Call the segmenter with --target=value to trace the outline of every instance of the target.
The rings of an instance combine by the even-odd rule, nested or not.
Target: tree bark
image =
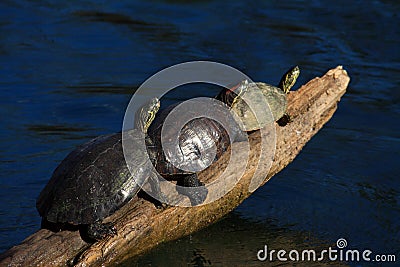
[[[345,70],[340,66],[327,72],[323,77],[313,79],[296,91],[291,92],[288,96],[288,113],[293,121],[282,127],[275,123],[276,137],[276,149],[273,161],[271,166],[266,166],[266,172],[256,172],[256,166],[264,163],[257,162],[260,149],[261,133],[257,131],[250,134],[249,138],[251,150],[246,170],[244,175],[231,191],[216,201],[206,205],[191,208],[171,207],[164,210],[156,209],[152,203],[143,199],[136,197],[106,220],[114,222],[118,231],[117,235],[92,244],[88,244],[82,240],[78,231],[64,231],[55,233],[45,229],[41,229],[27,238],[20,244],[0,255],[0,266],[61,266],[73,264],[80,266],[88,266],[111,265],[133,256],[138,255],[164,242],[176,239],[190,234],[215,222],[234,209],[245,199],[250,196],[249,185],[253,175],[262,175],[263,184],[292,161],[306,144],[332,116],[337,108],[337,104],[345,92],[350,79]],[[199,174],[201,181],[209,181],[221,172],[229,159],[229,153],[225,153],[217,162]],[[240,142],[232,145],[241,146]]]

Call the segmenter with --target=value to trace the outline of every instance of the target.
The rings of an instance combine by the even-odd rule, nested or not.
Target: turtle
[[[42,228],[48,227],[60,230],[68,226],[76,226],[80,230],[84,237],[90,240],[99,240],[117,233],[112,223],[102,223],[102,220],[112,214],[136,195],[141,188],[137,183],[138,179],[146,179],[154,177],[150,169],[151,165],[146,149],[135,151],[133,162],[134,170],[132,174],[128,169],[124,156],[122,146],[122,133],[116,133],[97,137],[84,144],[79,146],[66,157],[54,171],[51,178],[38,197],[36,204],[37,209],[42,219]],[[129,131],[129,141],[134,143],[143,142],[148,128],[154,119],[160,107],[160,102],[157,98],[153,98],[140,109],[136,115],[135,128]]]
[[[179,168],[173,163],[180,162],[180,166],[186,167],[191,165],[194,162],[201,162],[205,167],[219,159],[223,153],[227,150],[231,143],[228,133],[220,124],[213,120],[205,117],[200,118],[196,118],[188,122],[181,130],[179,134],[179,142],[173,147],[171,151],[164,151],[161,142],[161,130],[165,120],[169,113],[180,103],[177,103],[166,108],[158,113],[154,122],[150,127],[148,131],[149,138],[152,138],[153,149],[152,162],[158,172],[167,179],[177,180],[179,185],[191,187],[196,187],[204,185],[198,178],[196,172],[191,171],[187,171],[187,168]],[[275,121],[281,120],[289,120],[289,116],[285,114],[287,104],[286,95],[294,84],[300,72],[299,67],[296,66],[289,69],[283,76],[277,87],[263,83],[249,83],[246,79],[233,88],[227,89],[223,89],[216,97],[216,99],[226,104],[232,111],[236,112],[241,122],[231,121],[227,124],[231,126],[230,132],[233,133],[233,142],[239,142],[246,139],[245,133],[252,131],[257,130],[266,125],[267,119],[261,120],[261,123],[257,121],[248,106],[241,98],[245,96],[250,97],[257,97],[255,93],[261,91],[270,107]],[[194,206],[203,202],[207,195],[207,190],[203,188],[195,193],[188,196]],[[216,147],[216,153],[209,155],[209,148]],[[260,107],[265,109],[265,106]]]
[[[163,146],[161,140],[161,132],[163,127],[165,127],[165,120],[172,110],[181,103],[180,102],[169,106],[161,111],[157,114],[153,124],[148,128],[148,135],[152,140],[152,146],[149,152],[153,165],[159,174],[167,180],[172,180],[176,181],[178,186],[191,187],[200,187],[187,195],[192,205],[194,206],[202,204],[207,196],[208,191],[207,188],[201,186],[205,185],[198,178],[197,173],[189,170],[198,168],[203,169],[215,162],[228,148],[231,142],[230,138],[234,141],[241,141],[247,138],[238,126],[232,117],[223,117],[224,125],[228,125],[230,129],[225,129],[220,123],[215,120],[205,117],[194,118],[186,123],[179,132],[179,138],[176,144],[168,148]],[[176,135],[169,130],[176,128],[175,125],[168,125],[166,135],[166,139],[170,142]],[[177,187],[178,192],[182,193],[179,187]]]
[[[252,131],[260,129],[273,119],[273,121],[277,121],[280,126],[283,126],[290,122],[290,116],[286,114],[287,104],[287,95],[295,83],[300,73],[300,70],[298,66],[293,66],[282,77],[277,87],[262,82],[250,83],[246,80],[242,81],[239,85],[233,88],[220,91],[216,98],[229,106],[233,112],[237,114],[242,123],[242,130],[247,131]],[[271,113],[260,112],[256,118],[252,110],[244,99],[248,99],[254,109],[260,108],[260,110],[265,109],[265,101],[268,103]],[[259,93],[260,91],[264,97],[264,99],[260,100]],[[269,114],[272,114],[272,119],[270,118]],[[242,97],[238,97],[239,94]]]

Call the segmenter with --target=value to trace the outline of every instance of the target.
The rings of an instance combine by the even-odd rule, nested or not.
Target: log
[[[260,130],[249,134],[251,151],[245,174],[231,191],[216,201],[206,205],[191,208],[177,207],[172,207],[162,210],[158,209],[151,203],[137,196],[105,221],[114,221],[119,234],[89,245],[82,240],[78,231],[68,231],[54,232],[44,229],[38,231],[27,238],[23,242],[0,255],[0,266],[63,266],[67,265],[88,266],[113,265],[133,256],[143,253],[163,242],[173,240],[188,235],[217,221],[238,206],[245,199],[250,196],[249,185],[252,177],[255,173],[258,158],[261,137]],[[345,92],[350,79],[343,67],[339,66],[334,69],[328,71],[324,76],[315,78],[296,91],[291,92],[288,96],[288,112],[293,120],[283,127],[275,123],[276,137],[276,149],[274,158],[268,172],[256,172],[257,176],[262,174],[263,184],[290,163],[295,158],[305,145],[333,115],[342,96]],[[219,174],[229,160],[229,153],[225,153],[218,161],[199,174],[199,178],[203,181],[209,181]],[[233,146],[242,145],[234,142]]]

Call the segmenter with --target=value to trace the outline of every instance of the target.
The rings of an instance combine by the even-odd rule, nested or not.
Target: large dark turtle
[[[39,213],[43,218],[43,225],[79,225],[80,229],[85,229],[84,233],[91,239],[98,240],[103,238],[107,235],[113,235],[117,232],[111,224],[103,224],[102,220],[110,215],[130,200],[140,190],[140,186],[135,181],[152,177],[151,166],[145,149],[135,151],[134,159],[130,166],[135,166],[133,174],[129,171],[125,160],[122,148],[122,133],[118,133],[98,137],[78,147],[67,156],[55,170],[50,180],[38,197],[36,205]],[[143,142],[147,130],[160,106],[159,100],[155,98],[139,110],[135,128],[129,132],[130,140],[133,144]]]

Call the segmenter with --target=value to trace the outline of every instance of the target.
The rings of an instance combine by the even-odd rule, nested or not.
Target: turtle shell
[[[257,130],[268,124],[278,120],[285,114],[287,106],[287,98],[282,89],[265,83],[258,82],[256,83],[248,83],[246,88],[239,98],[235,99],[237,95],[238,86],[232,89],[223,89],[216,98],[230,106],[232,111],[236,113],[241,121],[240,125],[244,131],[250,131]],[[268,103],[269,109],[265,108]]]
[[[117,133],[98,137],[78,147],[67,156],[55,170],[50,180],[38,197],[36,206],[41,216],[50,222],[56,223],[83,224],[89,224],[102,219],[110,215],[133,197],[138,192],[140,188],[133,178],[126,164],[122,148],[122,133]],[[136,151],[134,166],[138,166],[134,174],[135,178],[140,178],[149,175],[149,161],[147,160],[147,153],[145,149],[142,151]],[[132,130],[130,136],[133,142],[143,142],[143,133],[138,130]]]
[[[231,142],[228,132],[221,124],[214,120],[206,117],[195,118],[183,126],[179,133],[178,141],[174,145],[172,142],[177,136],[167,129],[165,141],[172,144],[171,146],[167,145],[163,146],[161,139],[161,133],[162,127],[166,126],[164,123],[166,118],[174,107],[180,103],[178,103],[158,112],[154,121],[148,130],[148,135],[152,140],[154,147],[149,152],[154,154],[150,156],[157,172],[166,178],[173,179],[171,176],[192,174],[207,167],[220,158],[223,153],[227,150]],[[233,119],[230,117],[231,121],[225,124],[230,126],[229,132],[232,134],[232,142],[237,141],[244,140],[245,136]],[[175,129],[181,125],[169,125],[168,129]]]

